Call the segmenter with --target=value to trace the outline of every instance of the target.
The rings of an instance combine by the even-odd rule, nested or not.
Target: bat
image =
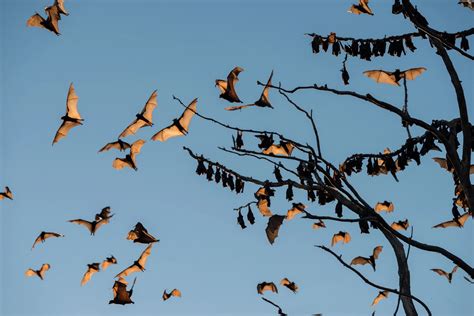
[[[102,262],[101,267],[103,271],[105,271],[109,265],[116,264],[118,263],[117,259],[112,255],[109,257],[108,257]]]
[[[341,75],[344,85],[349,85],[349,81],[350,77],[344,62],[343,68],[339,71],[341,71]]]
[[[237,221],[237,223],[242,227],[240,228],[245,229],[246,227],[243,216],[242,215],[241,210],[239,210]]]
[[[372,306],[374,306],[378,304],[382,299],[386,299],[388,297],[389,293],[389,291],[380,291],[379,293],[374,300],[372,304]]]
[[[156,242],[160,241],[159,240],[155,238],[155,237],[148,233],[147,229],[139,222],[138,221],[133,230],[132,230],[128,233],[127,240],[133,240],[134,243],[139,243],[148,244]]]
[[[299,288],[295,283],[296,282],[292,282],[287,278],[283,278],[280,283],[282,285],[286,287],[292,291],[295,295]]]
[[[287,211],[287,215],[286,218],[287,220],[291,220],[298,214],[304,212],[306,207],[304,204],[300,203],[293,203],[292,207],[291,209]]]
[[[263,295],[264,293],[262,292],[267,291],[271,291],[275,293],[278,293],[278,290],[276,286],[273,282],[262,282],[257,285],[257,293]]]
[[[31,249],[33,249],[37,243],[41,242],[44,243],[46,239],[54,237],[60,238],[58,237],[66,237],[63,235],[58,233],[52,232],[48,232],[42,231],[39,235],[35,240],[33,245]]]
[[[181,291],[177,289],[173,289],[171,292],[167,293],[165,288],[162,297],[163,301],[165,301],[169,299],[169,298],[173,296],[177,297],[181,297]]]
[[[136,155],[140,153],[141,149],[145,142],[144,140],[140,139],[139,139],[132,144],[130,148],[130,153],[125,156],[127,157],[123,158],[116,158],[113,162],[112,167],[115,169],[120,170],[124,168],[125,167],[129,167],[137,171],[138,169],[136,165],[136,161],[135,159]]]
[[[73,83],[71,83],[69,89],[67,97],[66,106],[66,113],[62,118],[63,122],[56,133],[54,138],[52,144],[53,145],[61,139],[61,138],[66,137],[70,130],[74,127],[81,125],[83,120],[80,115],[77,108],[78,99],[79,99],[76,93],[74,88]]]
[[[122,138],[136,133],[140,128],[147,126],[153,126],[152,119],[153,110],[157,107],[157,89],[151,95],[148,100],[144,107],[140,113],[136,114],[136,119],[129,125],[125,128],[118,138]]]
[[[294,148],[294,145],[290,142],[281,141],[279,145],[272,144],[272,145],[262,151],[263,154],[270,155],[279,156],[277,155],[286,156],[291,156],[291,154]]]
[[[337,242],[349,243],[351,239],[350,233],[341,231],[333,235],[331,242],[331,246],[334,246]]]
[[[100,152],[107,151],[111,149],[116,149],[121,151],[125,151],[125,150],[130,148],[131,146],[129,143],[125,142],[120,139],[116,140],[118,141],[112,142],[107,144],[98,151]]]
[[[273,71],[272,71],[266,85],[265,86],[259,99],[255,103],[251,104],[235,106],[225,108],[225,110],[231,111],[240,110],[244,108],[250,107],[252,106],[273,108],[273,107],[270,102],[269,97],[269,93],[270,87],[272,83],[271,82],[273,75]]]
[[[119,280],[114,282],[113,289],[112,287],[114,297],[113,300],[109,300],[109,304],[118,304],[123,305],[130,304],[134,304],[134,303],[131,299],[133,292],[133,288],[135,284],[136,280],[136,277],[130,290],[126,291],[127,283],[123,278],[119,278]]]
[[[70,220],[67,222],[73,223],[84,226],[85,227],[90,231],[91,235],[95,235],[96,231],[105,224],[108,224],[110,219],[113,215],[111,215],[106,218],[102,218],[98,220],[96,215],[96,220],[95,220],[91,222],[86,220],[80,219],[76,219]]]
[[[0,192],[0,200],[3,200],[5,198],[9,198],[7,199],[13,200],[13,194],[8,186],[5,187],[5,192]]]
[[[442,276],[446,277],[450,283],[452,282],[453,274],[457,271],[458,267],[457,264],[450,273],[448,273],[441,269],[431,269],[431,271],[433,271]]]
[[[243,103],[242,102],[239,98],[235,90],[235,85],[238,80],[238,76],[240,72],[244,71],[244,69],[240,67],[235,67],[228,75],[226,80],[227,81],[218,79],[215,85],[217,86],[221,93],[219,97],[233,103],[235,102],[239,103]]]
[[[450,164],[448,164],[447,160],[443,158],[437,157],[433,157],[435,158],[432,158],[435,162],[439,164],[440,167],[452,173],[454,172],[454,167]],[[470,174],[474,174],[474,165],[470,165],[469,172]]]
[[[374,210],[379,213],[383,211],[390,213],[394,211],[394,206],[392,202],[385,201],[383,202],[379,202],[375,205]]]
[[[272,213],[268,206],[268,199],[264,198],[263,198],[258,201],[257,206],[258,209],[262,215],[262,216],[267,217],[273,216],[272,215]]]
[[[45,12],[47,16],[47,19],[44,19],[40,14],[36,13],[27,20],[27,26],[32,27],[37,27],[44,28],[49,31],[50,31],[59,36],[60,34],[58,22],[61,19],[60,14],[69,15],[65,9],[63,0],[56,0],[53,5],[45,8]]]
[[[432,227],[434,228],[438,228],[457,227],[462,228],[467,219],[470,217],[471,213],[471,212],[468,211],[463,214],[458,218],[453,218],[453,220],[443,222]]]
[[[474,10],[474,4],[472,0],[459,0],[458,4],[459,4],[467,8],[471,8],[469,9]]]
[[[81,286],[84,286],[91,278],[93,274],[99,272],[100,270],[99,265],[101,264],[97,263],[93,263],[91,264],[87,264],[88,268],[83,277],[81,281]]]
[[[132,265],[125,269],[115,276],[115,278],[125,277],[133,273],[138,272],[143,272],[145,269],[145,265],[148,257],[151,253],[151,249],[153,245],[153,243],[152,243],[147,246],[147,247],[142,253],[140,256]]]
[[[255,222],[255,218],[253,213],[250,207],[250,205],[248,206],[247,219],[252,226]]]
[[[382,70],[371,70],[363,72],[364,75],[374,80],[378,83],[383,83],[400,86],[399,81],[403,78],[409,80],[413,80],[427,70],[425,67],[416,67],[418,68],[413,68],[402,71],[398,69],[393,72],[390,72]]]
[[[410,225],[409,224],[408,219],[406,219],[403,221],[394,222],[391,224],[391,228],[395,230],[407,230]]]
[[[112,209],[108,206],[102,209],[100,213],[95,215],[95,220],[98,221],[101,219],[108,219],[112,217],[114,215],[110,215],[110,209]]]
[[[268,149],[274,142],[273,138],[273,134],[272,133],[269,137],[265,132],[263,135],[256,135],[254,136],[260,139],[260,144],[257,146],[261,149]]]
[[[350,264],[352,265],[356,265],[360,264],[361,265],[370,264],[374,270],[375,272],[376,270],[376,264],[375,262],[381,252],[382,252],[383,246],[378,246],[373,249],[373,253],[369,258],[360,256],[356,257],[352,260]]]
[[[355,5],[354,3],[349,9],[348,12],[351,13],[359,15],[359,14],[363,14],[374,15],[372,11],[368,6],[369,0],[359,0],[359,4]]]
[[[31,277],[32,276],[37,276],[42,280],[44,280],[45,272],[49,270],[51,266],[49,265],[51,264],[44,263],[39,270],[28,269],[25,273],[25,276]]]
[[[186,136],[188,134],[189,126],[192,118],[196,112],[197,98],[188,105],[182,114],[179,119],[174,119],[172,124],[156,133],[151,139],[154,141],[159,141],[163,142],[167,140],[172,137],[182,136]]]
[[[266,233],[268,240],[271,244],[273,244],[275,239],[278,237],[279,230],[286,216],[278,215],[274,215],[269,218],[266,229]]]
[[[325,223],[321,220],[318,221],[320,222],[317,222],[313,223],[312,228],[315,229],[326,228],[326,227]]]

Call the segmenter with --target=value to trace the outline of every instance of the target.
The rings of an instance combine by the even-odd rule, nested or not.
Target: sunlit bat
[[[244,69],[240,67],[235,67],[229,74],[226,81],[224,80],[216,80],[216,85],[220,91],[221,93],[219,97],[224,99],[230,102],[236,102],[240,103],[242,102],[239,98],[235,90],[235,85],[238,80],[238,76],[240,72],[244,71]]]
[[[88,229],[91,235],[95,235],[96,231],[101,227],[106,224],[108,224],[110,219],[113,215],[112,215],[107,218],[103,218],[98,220],[95,220],[91,222],[86,220],[81,219],[77,219],[69,220],[68,222],[74,223],[80,225],[81,225]]]
[[[135,115],[137,118],[128,126],[124,130],[119,136],[121,138],[134,134],[141,128],[147,126],[153,126],[152,117],[153,111],[157,106],[157,91],[155,90],[149,98],[147,102],[141,112]]]
[[[70,15],[65,11],[63,2],[63,0],[55,1],[53,5],[45,8],[45,12],[47,15],[47,19],[44,19],[41,15],[37,13],[30,17],[27,21],[27,26],[32,27],[37,27],[44,28],[56,34],[56,35],[60,35],[59,27],[58,23],[61,18],[59,14]]]
[[[95,220],[98,221],[101,219],[108,219],[112,217],[114,215],[110,215],[110,210],[112,209],[108,206],[102,209],[100,213],[95,215]]]
[[[457,264],[450,273],[448,273],[441,269],[430,269],[433,271],[442,276],[446,277],[450,284],[452,282],[453,274],[457,271],[458,267]]]
[[[410,225],[408,219],[406,219],[403,221],[394,222],[391,224],[391,228],[393,228],[395,230],[407,230]]]
[[[374,15],[372,11],[368,6],[369,0],[359,0],[359,4],[357,5],[353,4],[349,9],[348,12],[359,15],[359,14],[363,14]]]
[[[56,5],[58,7],[60,14],[62,14],[68,16],[69,14],[65,8],[64,5],[64,0],[55,0],[54,5]]]
[[[0,200],[3,200],[5,198],[9,198],[7,199],[13,200],[13,194],[8,186],[5,187],[5,192],[0,192]]]
[[[268,291],[275,292],[273,293],[278,293],[278,290],[276,286],[273,282],[262,282],[257,285],[257,292],[262,295],[265,294],[262,292]]]
[[[297,292],[299,288],[295,283],[296,282],[292,282],[287,278],[283,278],[280,283],[282,285],[286,287],[292,291],[294,293],[296,293]]]
[[[125,150],[130,148],[130,144],[120,139],[116,140],[118,141],[112,142],[107,144],[98,151],[100,152],[107,151],[111,149],[116,149],[121,151],[125,151]]]
[[[390,72],[382,70],[373,70],[365,71],[363,74],[379,83],[383,83],[400,86],[399,81],[403,78],[410,80],[414,80],[418,76],[422,74],[427,69],[423,67],[419,67],[417,68],[413,68],[402,71],[398,69],[393,72]]]
[[[41,242],[44,243],[46,239],[54,237],[58,238],[61,237],[66,237],[63,235],[58,233],[50,232],[46,232],[42,231],[39,236],[35,239],[34,243],[31,249],[33,249],[37,243]]]
[[[349,233],[341,231],[333,235],[331,242],[331,246],[333,246],[337,243],[339,242],[348,243],[351,241],[351,237]]]
[[[93,274],[94,274],[100,271],[99,263],[93,263],[91,264],[87,264],[88,268],[83,277],[81,281],[81,286],[83,286],[88,282],[89,282]]]
[[[370,264],[374,270],[375,272],[376,268],[376,259],[378,259],[379,254],[382,252],[383,246],[378,246],[373,249],[373,253],[369,258],[360,256],[356,257],[352,260],[350,264],[352,265],[356,265],[360,264],[361,265]]]
[[[315,229],[326,228],[326,226],[324,222],[322,221],[324,220],[320,220],[317,222],[313,223],[312,228]]]
[[[453,218],[453,220],[443,222],[432,227],[434,228],[438,228],[457,227],[462,228],[469,217],[470,217],[471,213],[471,212],[468,211],[463,214],[458,218]]]
[[[72,128],[82,124],[83,120],[80,115],[77,108],[78,98],[74,88],[73,83],[71,83],[69,89],[67,97],[66,106],[66,113],[62,118],[63,122],[56,133],[52,143],[53,145],[57,142],[62,138],[65,137]]]
[[[128,233],[127,240],[131,240],[135,243],[139,243],[148,244],[160,241],[147,232],[147,230],[139,221],[135,226],[133,230],[132,230]]]
[[[25,273],[25,276],[31,277],[32,276],[37,276],[42,280],[44,280],[45,272],[49,270],[51,266],[49,265],[51,264],[44,263],[39,270],[28,269]]]
[[[131,297],[133,293],[133,288],[135,284],[136,280],[136,278],[135,278],[131,288],[128,292],[126,289],[127,285],[127,283],[124,278],[119,278],[119,280],[115,282],[113,288],[112,287],[114,297],[113,300],[109,300],[109,304],[118,304],[123,305],[130,304],[134,304],[134,303],[131,299]]]
[[[305,212],[305,210],[306,206],[302,203],[293,203],[292,208],[287,211],[287,214],[286,219],[289,220],[293,219],[297,214]]]
[[[279,145],[274,144],[263,150],[262,153],[267,155],[271,155],[278,156],[278,155],[283,156],[291,156],[291,154],[294,148],[294,145],[290,142],[281,141]]]
[[[274,215],[269,218],[266,229],[266,233],[268,240],[271,244],[273,244],[275,239],[278,237],[279,230],[286,216],[278,215]]]
[[[102,270],[106,270],[109,266],[113,264],[117,264],[118,262],[116,258],[112,255],[113,256],[108,257],[102,262],[101,266]]]
[[[117,158],[114,160],[112,165],[114,169],[120,170],[124,168],[125,167],[129,167],[137,171],[138,169],[136,165],[136,158],[135,160],[136,155],[140,153],[142,147],[145,143],[145,141],[141,139],[136,141],[131,145],[129,154],[127,154],[125,158]]]
[[[453,166],[448,164],[446,159],[444,158],[439,157],[435,157],[433,158],[432,158],[435,162],[439,164],[440,167],[452,173],[454,172],[454,168]],[[470,174],[474,174],[474,165],[470,165],[469,172]]]
[[[386,299],[388,297],[389,293],[389,291],[380,291],[376,298],[374,300],[372,304],[372,306],[374,306],[378,304],[382,299]]]
[[[268,217],[272,216],[272,213],[268,206],[268,200],[264,198],[262,199],[260,199],[257,204],[257,207],[260,212],[262,216]]]
[[[383,201],[385,202],[379,202],[375,205],[374,210],[379,213],[383,211],[389,213],[394,211],[394,205],[393,203],[388,201]]]
[[[273,70],[267,82],[259,99],[255,103],[251,104],[236,106],[229,107],[225,108],[225,110],[232,111],[236,110],[240,110],[244,108],[253,106],[262,107],[266,107],[273,108],[273,107],[270,102],[269,97],[269,92],[272,78],[273,74]]]
[[[116,275],[116,278],[125,277],[133,273],[138,272],[143,272],[145,269],[145,265],[148,257],[151,253],[151,249],[153,245],[153,243],[152,243],[147,246],[147,247],[142,253],[138,259],[130,266]]]
[[[163,142],[167,140],[172,137],[183,136],[187,136],[189,129],[189,125],[193,116],[196,112],[197,98],[189,104],[182,114],[179,119],[174,119],[172,124],[156,133],[151,139],[155,142],[157,140]]]
[[[163,301],[165,301],[169,299],[169,298],[173,296],[177,297],[181,297],[181,293],[180,290],[176,289],[173,289],[171,292],[167,293],[165,289],[162,296]]]

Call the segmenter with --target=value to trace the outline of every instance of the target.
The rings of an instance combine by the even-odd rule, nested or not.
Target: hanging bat
[[[340,71],[341,71],[341,75],[344,85],[349,85],[349,81],[350,77],[344,62],[343,67]]]
[[[470,217],[471,213],[471,212],[468,211],[463,214],[458,218],[453,218],[453,220],[443,222],[432,227],[434,228],[438,228],[457,227],[462,228],[467,219]]]
[[[81,125],[83,120],[80,115],[77,108],[78,99],[79,99],[76,93],[74,88],[73,83],[71,83],[69,89],[67,97],[66,106],[66,113],[62,118],[63,122],[56,133],[54,138],[52,144],[53,145],[68,134],[70,130],[74,127]]]
[[[181,297],[181,293],[180,290],[176,289],[173,289],[171,292],[167,293],[165,288],[162,297],[163,301],[165,301],[169,299],[169,298],[173,296],[177,297]]]
[[[394,222],[391,224],[391,228],[395,230],[407,230],[410,225],[409,224],[408,219],[406,219],[403,221]]]
[[[139,243],[148,244],[156,242],[160,241],[159,240],[155,238],[155,237],[148,233],[147,229],[139,222],[138,221],[133,230],[132,230],[128,233],[127,240],[133,240],[134,243]]]
[[[273,135],[272,133],[269,137],[265,132],[263,135],[255,135],[255,137],[260,139],[260,144],[257,146],[261,149],[268,149],[274,142]]]
[[[121,138],[134,134],[141,128],[147,126],[153,126],[152,119],[153,110],[157,107],[157,89],[151,95],[148,100],[141,112],[135,115],[137,118],[129,125],[128,125],[118,137]]]
[[[392,202],[385,201],[383,202],[378,202],[374,208],[375,211],[379,213],[383,211],[390,213],[394,211],[394,206]]]
[[[264,293],[262,292],[267,291],[271,291],[275,293],[278,293],[278,290],[276,286],[273,282],[262,282],[257,285],[257,293],[263,295]]]
[[[293,219],[297,214],[305,212],[305,210],[306,206],[304,204],[300,203],[293,203],[292,207],[291,209],[287,211],[287,214],[286,219],[289,220]]]
[[[127,154],[125,158],[116,158],[113,162],[112,167],[118,170],[120,170],[124,168],[125,167],[129,167],[137,171],[138,169],[136,165],[136,161],[135,159],[136,155],[140,153],[141,149],[145,142],[145,141],[141,139],[136,141],[131,145],[129,154]]]
[[[65,237],[64,235],[57,233],[52,232],[48,232],[42,231],[39,235],[35,240],[33,245],[31,249],[33,249],[37,243],[41,242],[44,243],[46,239],[54,237],[60,238],[58,237]]]
[[[13,194],[8,186],[5,187],[5,192],[0,192],[0,200],[3,200],[5,198],[9,198],[7,199],[13,200]]]
[[[126,289],[127,285],[127,283],[124,278],[119,278],[119,280],[115,282],[113,288],[112,287],[114,297],[113,300],[109,300],[109,304],[118,304],[123,305],[130,304],[134,304],[134,303],[131,299],[133,292],[133,288],[135,284],[136,280],[136,278],[135,278],[131,288],[128,292]]]
[[[103,218],[98,220],[95,220],[91,222],[86,220],[81,219],[77,219],[69,220],[68,222],[77,224],[83,226],[89,230],[91,235],[95,235],[96,231],[102,226],[105,224],[108,224],[110,219],[113,215],[112,215],[107,218]]]
[[[359,0],[359,4],[357,5],[353,4],[349,9],[348,12],[351,13],[359,15],[359,14],[363,14],[374,15],[372,11],[368,6],[369,0]]]
[[[369,258],[360,256],[356,257],[352,260],[350,264],[352,265],[356,265],[360,264],[361,265],[370,264],[374,270],[375,272],[376,270],[376,259],[378,259],[379,254],[382,252],[383,246],[378,246],[373,249],[373,253]]]
[[[125,277],[133,273],[138,272],[143,272],[145,269],[145,265],[148,257],[151,253],[151,249],[153,245],[153,243],[152,243],[147,246],[147,247],[142,253],[138,259],[130,266],[115,276],[116,278]]]
[[[197,98],[189,104],[182,114],[179,119],[174,119],[172,124],[156,133],[151,139],[155,142],[157,140],[163,142],[167,140],[172,137],[182,136],[186,136],[188,134],[189,126],[192,118],[196,112]]]
[[[239,98],[235,90],[235,85],[238,80],[238,76],[240,72],[244,71],[244,69],[240,67],[236,67],[228,74],[226,82],[225,80],[219,80],[221,79],[216,80],[216,85],[220,91],[221,93],[219,97],[233,103],[235,102],[239,103],[243,103],[242,102]]]
[[[257,207],[263,217],[268,217],[272,216],[272,213],[268,206],[268,199],[264,198],[263,198],[259,200],[257,204]]]
[[[255,222],[255,218],[253,213],[250,207],[250,205],[248,206],[247,219],[252,226]]]
[[[241,212],[241,210],[239,210],[237,221],[237,223],[242,227],[240,228],[245,229],[246,227],[243,216]]]
[[[81,281],[81,286],[84,286],[91,278],[93,274],[99,272],[100,270],[99,263],[94,263],[90,264],[87,264],[88,268],[83,277]]]
[[[294,148],[294,145],[290,142],[281,141],[279,145],[274,144],[267,148],[262,151],[263,154],[269,155],[273,155],[278,156],[278,155],[285,156],[291,156],[291,154]]]
[[[125,151],[125,150],[130,148],[131,147],[129,143],[125,142],[120,139],[116,140],[118,141],[112,142],[107,144],[98,151],[100,152],[107,151],[111,149],[116,149],[121,151]]]
[[[118,263],[117,259],[112,255],[109,257],[108,257],[102,262],[101,267],[103,271],[105,271],[109,265],[116,264]]]
[[[28,269],[25,273],[25,276],[31,277],[32,276],[37,276],[42,280],[44,280],[45,272],[49,270],[51,266],[49,265],[51,264],[44,263],[39,270]]]
[[[430,269],[433,271],[442,276],[446,277],[450,283],[452,282],[453,274],[457,271],[458,267],[457,265],[456,265],[451,272],[452,273],[448,273],[441,269]]]
[[[374,300],[372,304],[372,306],[374,306],[378,304],[382,299],[386,299],[388,297],[389,293],[389,291],[380,291],[376,298]]]
[[[280,283],[282,285],[286,287],[292,291],[295,295],[299,288],[295,283],[296,282],[292,282],[287,278],[283,278]]]
[[[255,103],[251,104],[236,106],[229,107],[225,108],[225,110],[232,111],[236,110],[240,110],[244,108],[253,106],[262,107],[266,107],[273,108],[273,107],[270,102],[269,97],[269,93],[270,87],[272,83],[271,82],[273,75],[273,70],[267,82],[259,99]]]
[[[108,206],[102,209],[100,213],[95,215],[95,220],[98,221],[102,219],[108,219],[112,217],[114,215],[110,215],[110,210],[112,209]]]
[[[326,228],[326,226],[324,222],[322,221],[324,220],[319,220],[319,222],[317,222],[313,223],[312,228],[315,229]]]
[[[425,67],[419,67],[417,68],[413,68],[402,71],[398,69],[393,72],[390,72],[382,70],[372,70],[366,71],[362,74],[374,80],[378,83],[383,83],[400,86],[399,81],[403,78],[409,80],[413,80],[427,70]]]
[[[337,243],[339,242],[348,243],[351,241],[351,237],[349,233],[341,231],[333,235],[331,242],[331,246],[333,246]]]
[[[274,215],[269,218],[266,229],[266,233],[268,240],[271,244],[273,244],[275,239],[278,237],[279,230],[285,218],[285,216],[279,215]]]
[[[47,19],[44,19],[40,14],[36,13],[27,20],[27,26],[32,27],[37,27],[44,28],[49,31],[50,31],[59,36],[60,34],[58,22],[61,19],[60,14],[69,15],[65,10],[63,0],[56,1],[52,6],[45,7],[45,12],[47,16]]]
[[[448,164],[446,159],[438,157],[433,157],[435,158],[432,158],[435,162],[439,164],[440,167],[452,173],[454,172],[454,168],[452,165]],[[474,174],[474,165],[470,165],[469,172],[470,174]]]

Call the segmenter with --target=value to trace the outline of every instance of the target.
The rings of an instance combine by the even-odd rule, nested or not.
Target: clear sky
[[[281,286],[280,293],[266,295],[291,315],[371,315],[371,303],[378,292],[313,245],[329,245],[331,236],[340,229],[352,233],[352,243],[333,247],[347,261],[358,255],[369,255],[375,245],[384,245],[375,274],[368,265],[356,267],[376,283],[393,288],[398,284],[394,253],[378,231],[360,236],[358,226],[328,222],[326,230],[312,231],[311,221],[298,219],[284,224],[274,245],[270,247],[264,232],[267,220],[257,215],[256,224],[241,231],[233,208],[251,201],[257,186],[247,185],[243,195],[237,195],[194,174],[196,163],[181,149],[184,145],[251,176],[273,178],[272,167],[255,160],[238,158],[217,150],[217,145],[230,147],[232,133],[195,116],[188,136],[162,143],[149,141],[152,135],[182,113],[182,107],[171,98],[175,94],[187,102],[199,96],[198,111],[234,125],[251,128],[278,130],[292,139],[314,143],[310,127],[275,91],[269,95],[276,109],[248,109],[237,113],[222,110],[229,104],[219,98],[213,80],[225,77],[235,65],[245,69],[236,88],[243,102],[254,102],[262,92],[256,81],[265,81],[273,69],[275,82],[287,87],[317,83],[345,90],[339,72],[343,58],[326,54],[312,55],[308,32],[358,37],[379,37],[415,31],[409,22],[391,14],[391,1],[371,1],[375,16],[356,16],[346,12],[353,1],[146,1],[66,0],[65,6],[71,14],[60,21],[61,37],[37,28],[26,28],[26,20],[36,11],[42,13],[48,1],[0,0],[1,49],[0,94],[0,186],[9,185],[16,198],[0,202],[1,258],[0,315],[275,315],[275,309],[260,299],[255,286],[262,281],[279,282],[284,276],[301,286],[297,296]],[[428,154],[417,169],[412,165],[399,175],[399,184],[389,176],[369,177],[363,173],[350,178],[370,204],[385,200],[394,201],[396,211],[385,216],[389,222],[409,218],[417,240],[445,247],[473,265],[473,224],[471,218],[463,229],[434,230],[430,227],[451,217],[452,178],[430,159],[444,154]],[[306,92],[294,97],[302,106],[315,112],[325,155],[337,164],[355,152],[381,152],[386,146],[395,149],[404,143],[406,134],[398,118],[367,103],[317,92]],[[402,105],[403,88],[376,84],[361,74],[364,70],[425,67],[429,70],[409,84],[410,113],[427,121],[457,117],[455,96],[443,64],[426,41],[414,39],[417,50],[402,57],[373,58],[373,63],[349,58],[350,89]],[[465,273],[458,269],[452,284],[429,270],[436,267],[451,271],[453,264],[441,256],[412,249],[409,260],[412,279],[412,292],[430,306],[435,315],[473,315],[473,286],[463,279]],[[106,143],[112,141],[131,122],[154,89],[158,89],[158,106],[154,113],[154,127],[143,129],[126,141],[147,140],[138,159],[138,172],[128,169],[117,171],[110,165],[119,152],[96,153]],[[125,240],[126,234],[140,220],[161,242],[154,246],[145,273],[138,273],[132,306],[107,305],[112,296],[113,276],[138,258],[145,246]],[[435,28],[452,32],[472,27],[473,12],[450,1],[414,1]],[[65,112],[66,91],[72,81],[75,85],[84,126],[77,127],[55,145],[50,144]],[[91,219],[102,207],[110,205],[115,217],[93,237],[84,228],[66,221],[75,218]],[[473,103],[473,65],[454,52],[449,52],[459,71],[468,102]],[[79,285],[88,263],[99,262],[112,253],[120,264],[96,274],[84,288]],[[52,265],[44,281],[23,276],[26,268],[39,268],[45,261]],[[66,238],[49,240],[30,251],[34,239],[42,230],[63,233]],[[393,314],[398,297],[391,295],[376,307],[377,315]],[[283,215],[290,207],[282,190],[272,201],[272,211]],[[164,289],[180,288],[184,297],[162,302],[161,298]],[[320,206],[311,203],[308,208],[312,213],[334,215],[334,205]],[[243,136],[247,148],[256,148],[256,140]],[[302,193],[295,200],[309,204]]]

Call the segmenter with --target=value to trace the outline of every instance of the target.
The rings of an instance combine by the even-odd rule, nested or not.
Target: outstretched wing
[[[143,109],[141,113],[148,121],[152,122],[152,117],[153,111],[157,106],[157,90],[155,90],[149,98]]]
[[[46,27],[42,24],[46,21],[45,20],[42,16],[37,13],[33,15],[27,20],[27,26],[32,27],[39,27],[44,28]]]
[[[115,276],[116,278],[120,278],[125,277],[133,273],[140,272],[142,271],[137,265],[133,264],[132,265],[125,269]]]
[[[274,215],[269,218],[269,220],[266,229],[266,233],[268,240],[272,245],[278,236],[279,230],[285,218],[285,216],[279,215]]]
[[[30,268],[31,269],[29,269],[25,272],[25,276],[28,276],[29,277],[37,275],[35,270],[34,270]]]
[[[55,1],[54,5],[58,6],[59,10],[60,13],[65,15],[68,16],[69,14],[65,8],[64,5],[64,0],[55,0]]]
[[[41,234],[35,239],[34,244],[33,244],[31,249],[32,249],[36,246],[35,245],[41,241]]]
[[[189,130],[189,125],[193,116],[194,116],[197,110],[197,98],[195,98],[187,107],[184,111],[180,118],[178,120],[180,124],[186,131],[187,133]]]
[[[84,226],[85,227],[91,232],[92,232],[92,223],[88,221],[81,219],[73,219],[75,220],[71,220],[67,221],[69,222]]]
[[[181,297],[181,293],[180,290],[176,289],[172,289],[174,290],[170,293],[172,296],[178,297]]]
[[[169,139],[170,138],[180,136],[184,136],[184,135],[179,129],[176,125],[175,122],[167,127],[161,130],[154,135],[150,138],[154,141],[159,141],[163,142]]]
[[[219,79],[215,81],[215,86],[220,90],[221,94],[225,93],[225,92],[227,88],[227,81],[225,80],[221,80]]]
[[[66,109],[67,113],[68,116],[75,119],[82,119],[78,111],[77,107],[78,99],[79,99],[76,93],[74,88],[73,83],[71,83],[69,89],[66,103],[67,107]]]
[[[373,255],[374,259],[378,259],[379,254],[382,252],[383,248],[383,246],[379,246],[375,247],[373,251]]]
[[[338,233],[336,234],[334,234],[331,241],[331,246],[333,246],[337,243],[341,241],[344,241],[344,237]]]
[[[81,286],[85,285],[91,278],[93,274],[97,272],[97,270],[89,268],[88,269],[84,275],[81,281]]]
[[[145,143],[146,142],[142,139],[139,139],[132,144],[130,148],[130,154],[133,155],[131,154],[135,155],[140,153],[142,147]]]
[[[432,158],[440,167],[448,171],[447,160],[443,158],[437,157],[433,157],[435,158]]]
[[[54,32],[59,35],[60,34],[59,29],[58,21],[61,19],[58,6],[54,5],[48,7],[47,8],[46,6],[45,11],[48,16],[48,18],[47,20],[51,25]]]
[[[112,167],[115,169],[120,170],[124,168],[124,167],[128,167],[133,168],[133,167],[130,162],[126,159],[122,158],[116,158],[113,162]]]
[[[404,71],[404,77],[408,80],[413,80],[427,70],[425,67],[419,67],[415,68],[412,68]]]
[[[46,263],[42,265],[39,271],[40,278],[43,279],[44,279],[45,272],[49,270],[50,269],[50,265]]]
[[[379,294],[377,296],[374,300],[372,304],[372,306],[378,305],[377,304],[381,301],[379,300],[385,299],[388,295],[389,292],[387,291],[382,291],[384,292],[379,292]]]
[[[439,228],[456,227],[462,227],[461,223],[460,219],[461,221],[462,215],[458,220],[458,222],[457,222],[454,220],[446,221],[441,223],[434,226],[432,227],[435,228]],[[467,220],[467,218],[463,220]]]
[[[433,271],[437,273],[438,275],[443,276],[449,279],[448,273],[441,269],[431,269],[431,271]]]
[[[374,80],[375,82],[379,83],[383,83],[400,86],[398,82],[397,82],[392,74],[387,72],[383,70],[371,70],[363,72],[364,75]]]
[[[75,127],[82,124],[78,122],[68,121],[64,120],[60,127],[59,128],[53,140],[53,144],[57,143],[59,140],[67,136],[68,132],[74,127]]]
[[[121,138],[134,134],[141,128],[147,125],[148,124],[144,121],[140,119],[135,119],[131,124],[127,126],[119,136],[119,138]]]
[[[356,257],[351,261],[350,265],[362,265],[369,264],[370,262],[370,260],[368,258],[360,256],[357,257]]]
[[[272,84],[273,70],[272,71],[266,85],[265,86],[260,97],[259,102],[268,106],[272,106],[271,105],[269,98],[269,94],[270,86]]]
[[[148,257],[151,253],[151,249],[153,245],[153,243],[152,243],[147,246],[147,247],[143,252],[140,257],[139,256],[138,263],[143,267],[145,267],[146,262]]]
[[[231,102],[241,102],[236,92],[235,87],[236,82],[239,80],[238,77],[239,73],[243,71],[243,68],[239,67],[235,67],[229,74],[227,77],[227,85],[225,93],[229,96]]]
[[[107,151],[111,149],[116,149],[120,150],[121,149],[120,146],[119,142],[116,141],[116,142],[107,143],[106,145],[99,150],[99,152]]]
[[[249,104],[245,105],[241,105],[226,107],[225,110],[230,111],[240,110],[247,107],[254,106],[256,105],[254,104]]]
[[[95,230],[97,231],[99,228],[105,224],[108,224],[110,219],[113,215],[107,218],[103,218],[95,223],[97,224],[96,225]]]

